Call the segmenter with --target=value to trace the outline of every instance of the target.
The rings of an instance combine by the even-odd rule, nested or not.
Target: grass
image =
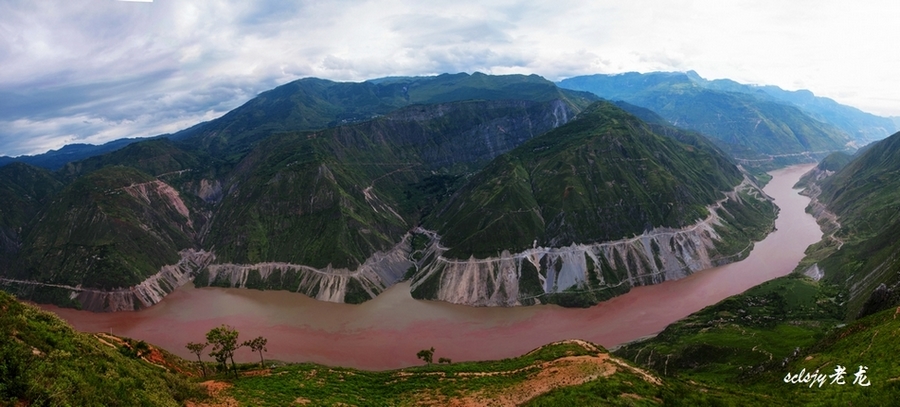
[[[97,406],[178,406],[188,399],[199,399],[204,396],[199,387],[185,375],[194,373],[187,363],[180,363],[156,365],[127,351],[137,342],[77,332],[53,314],[42,311],[33,306],[20,303],[6,293],[0,292],[0,387],[0,405]],[[162,360],[181,360],[155,348],[149,356],[160,356]]]
[[[813,345],[833,327],[840,323],[841,312],[837,288],[794,275],[763,283],[742,294],[725,299],[669,326],[655,338],[619,348],[615,354],[654,369],[668,376],[684,376],[692,379],[718,383],[745,380],[759,370],[781,362],[795,353],[798,348],[804,349]]]

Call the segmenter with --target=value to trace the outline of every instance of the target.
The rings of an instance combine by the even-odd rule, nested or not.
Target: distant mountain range
[[[477,305],[512,305],[554,302],[566,305],[588,305],[625,291],[634,284],[652,284],[740,258],[743,248],[770,231],[775,208],[724,151],[753,151],[753,157],[790,156],[844,148],[846,133],[809,117],[798,108],[748,95],[702,88],[688,74],[628,77],[639,83],[659,82],[643,95],[669,93],[672,100],[726,101],[715,113],[739,123],[751,117],[770,131],[760,132],[736,124],[729,140],[675,128],[665,115],[677,109],[657,111],[630,101],[610,103],[589,92],[566,90],[538,76],[475,74],[383,78],[360,83],[341,83],[312,78],[295,81],[266,92],[220,118],[162,138],[136,142],[101,155],[66,163],[53,172],[20,163],[1,168],[0,185],[12,209],[2,213],[0,267],[8,288],[27,298],[101,310],[132,309],[152,305],[173,289],[196,276],[194,284],[287,289],[327,301],[364,302],[402,279],[412,279],[414,296]],[[657,241],[656,230],[671,232],[689,228],[672,241]]]
[[[853,149],[888,136],[899,128],[894,120],[869,114],[826,98],[816,97],[809,91],[786,91],[774,86],[750,86],[727,80],[708,81],[691,71],[684,73],[677,72],[633,73],[573,77],[558,83],[563,88],[588,91],[606,99],[623,101],[650,109],[675,125],[700,132],[714,139],[718,144],[741,162],[750,163],[771,160],[779,165],[815,157],[823,157],[830,152]]]
[[[446,75],[430,78],[392,78],[349,84],[307,79],[276,88],[223,117],[164,138],[135,142],[110,152],[47,169],[20,162],[0,167],[0,288],[27,299],[99,311],[131,310],[151,306],[181,284],[293,290],[321,300],[355,303],[371,299],[396,282],[409,279],[413,297],[487,306],[553,303],[569,306],[587,306],[641,285],[679,278],[699,269],[740,259],[746,246],[770,232],[776,210],[744,168],[764,162],[775,165],[836,148],[800,181],[826,237],[811,247],[795,272],[714,304],[666,328],[655,337],[623,345],[611,356],[590,344],[565,343],[479,368],[499,377],[527,368],[539,378],[576,359],[610,363],[606,373],[542,395],[535,404],[603,403],[638,400],[706,405],[735,404],[832,404],[889,405],[897,399],[897,317],[900,312],[900,132],[852,152],[840,145],[878,138],[884,122],[803,94],[700,79],[691,74],[625,75],[649,107],[633,99],[611,103],[587,93],[568,91],[535,76]],[[152,391],[61,392],[69,400],[184,400],[186,377],[160,379],[151,368],[110,349],[110,340],[122,349],[127,340],[74,334],[57,320],[0,294],[4,311],[0,347],[7,363],[5,397],[23,402],[51,398],[45,373],[83,371],[90,382],[99,359],[130,369],[114,382],[153,381]],[[790,382],[801,372],[830,374],[846,367],[845,385]],[[673,127],[674,117],[683,125],[707,116],[706,130],[731,129],[724,137]],[[425,378],[444,368],[448,377],[459,374],[460,364],[407,372]],[[359,401],[355,387],[341,397]],[[259,395],[279,393],[274,382]],[[635,369],[631,363],[653,370],[653,375]]]
[[[0,156],[0,166],[4,166],[11,163],[16,162],[26,163],[35,166],[45,168],[51,170],[56,170],[68,163],[99,155],[116,150],[138,141],[144,140],[144,138],[126,138],[108,142],[102,145],[82,144],[69,144],[57,150],[51,150],[45,153],[33,155],[25,155],[16,157]]]

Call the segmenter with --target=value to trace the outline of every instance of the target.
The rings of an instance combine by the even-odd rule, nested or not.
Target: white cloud
[[[900,115],[900,83],[895,77],[900,61],[892,46],[893,26],[900,16],[900,2],[773,1],[641,0],[629,2],[560,0],[552,3],[532,1],[479,2],[467,0],[452,2],[373,1],[301,2],[219,0],[138,3],[77,0],[64,2],[11,0],[0,3],[0,114],[0,154],[32,153],[73,141],[101,142],[124,136],[152,135],[176,130],[230,110],[262,91],[305,76],[356,81],[388,75],[425,75],[446,72],[535,73],[554,80],[581,74],[694,69],[707,78],[730,78],[741,82],[776,85],[789,89],[804,88],[878,114]]]

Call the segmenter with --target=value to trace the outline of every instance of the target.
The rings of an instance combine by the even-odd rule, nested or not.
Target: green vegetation
[[[175,263],[179,260],[178,251],[192,246],[190,219],[180,212],[175,204],[179,198],[169,194],[175,192],[163,184],[154,184],[155,179],[142,172],[126,167],[106,167],[74,181],[60,192],[40,213],[40,221],[26,233],[21,254],[19,258],[20,266],[8,273],[11,277],[56,284],[106,289],[134,286],[159,271],[162,266]]]
[[[417,358],[423,360],[426,364],[427,365],[431,365],[433,360],[433,357],[435,349],[432,347],[429,349],[425,349],[420,351],[416,354]]]
[[[117,151],[66,164],[59,172],[66,177],[75,177],[93,172],[102,168],[112,166],[126,166],[134,168],[153,176],[184,170],[197,170],[199,163],[198,158],[176,146],[167,139],[163,138],[133,143]]]
[[[795,106],[814,119],[833,125],[842,130],[860,145],[885,138],[900,128],[891,118],[877,116],[849,106],[842,105],[829,98],[815,96],[812,92],[805,90],[787,91],[775,86],[742,85],[727,79],[721,79],[709,81],[702,78],[695,72],[691,71],[686,73],[693,82],[708,89],[749,94],[762,98],[770,98],[774,101]]]
[[[267,352],[266,345],[268,341],[267,339],[261,336],[259,336],[251,340],[244,341],[241,346],[249,347],[253,351],[259,353],[260,357],[260,367],[264,366],[264,360],[262,352]]]
[[[482,404],[504,400],[508,404],[524,402],[551,389],[585,381],[593,383],[625,400],[632,394],[652,400],[660,391],[658,384],[647,384],[649,379],[623,362],[624,367],[608,359],[606,351],[594,345],[572,341],[547,345],[520,357],[495,361],[436,364],[391,371],[374,372],[309,364],[288,365],[275,368],[263,376],[254,375],[236,380],[228,394],[242,405],[276,406],[297,403],[319,406],[332,405],[343,403],[351,405],[418,405],[430,403],[444,405],[452,401]],[[615,380],[618,386],[614,390],[606,389],[606,384]],[[592,397],[589,404],[595,404],[603,398]],[[631,383],[635,388],[629,389],[621,383]]]
[[[767,164],[772,157],[793,153],[843,150],[850,139],[848,133],[832,125],[819,121],[792,104],[756,93],[743,93],[713,89],[683,73],[652,73],[648,74],[629,73],[616,75],[597,75],[569,78],[558,83],[561,87],[591,92],[601,97],[612,100],[620,100],[652,110],[675,125],[702,133],[717,141],[718,145],[736,157],[749,160],[746,165]],[[809,158],[798,156],[792,157],[781,157],[781,166]]]
[[[742,179],[739,170],[714,147],[700,136],[657,125],[648,125],[609,103],[599,102],[568,124],[529,141],[509,153],[498,158],[468,182],[426,225],[441,234],[443,244],[451,248],[445,255],[456,258],[496,256],[501,250],[520,251],[534,245],[560,247],[572,244],[618,240],[657,227],[683,227],[708,216],[706,206],[724,197],[722,192],[732,190]]]
[[[239,263],[282,261],[316,267],[355,268],[375,251],[389,249],[441,201],[455,191],[463,174],[478,170],[497,155],[520,144],[532,136],[551,129],[556,122],[548,118],[555,110],[553,102],[501,101],[486,102],[474,101],[440,105],[409,107],[368,122],[310,133],[286,133],[275,135],[263,141],[242,160],[234,175],[237,180],[231,193],[224,198],[210,229],[206,244],[216,247],[216,254],[221,260]],[[505,133],[488,123],[497,123],[529,130]],[[485,141],[485,134],[490,134],[490,142]]]
[[[208,343],[212,345],[210,356],[214,357],[223,368],[223,370],[227,370],[227,361],[231,359],[232,370],[237,378],[237,372],[235,363],[233,357],[235,350],[239,347],[237,340],[239,334],[234,328],[224,325],[214,328],[208,332],[206,336]]]
[[[23,234],[39,212],[62,187],[62,183],[50,172],[27,164],[13,163],[0,168],[0,276],[12,269],[22,243]]]
[[[179,371],[194,374],[191,369],[165,353],[142,342],[121,339],[110,335],[91,335],[77,332],[53,314],[41,311],[33,306],[20,303],[8,294],[0,292],[0,405],[99,406],[180,406],[185,400],[203,397],[199,387]]]
[[[560,89],[551,82],[536,75],[527,76],[521,75],[492,76],[479,73],[469,74],[461,73],[440,75],[432,77],[395,78],[357,83],[342,83],[314,78],[300,79],[263,93],[219,119],[204,123],[173,135],[172,139],[185,140],[187,148],[208,152],[228,160],[238,159],[259,140],[277,132],[315,130],[367,121],[407,106],[442,104],[470,100],[524,100],[538,102],[561,100],[578,111],[598,98],[590,94]]]
[[[759,371],[779,367],[784,359],[792,356],[798,347],[806,349],[821,339],[828,330],[839,323],[841,318],[840,299],[837,288],[811,281],[807,278],[792,275],[764,283],[741,294],[723,300],[671,325],[652,339],[624,346],[614,352],[619,356],[649,367],[665,375],[682,376],[709,382],[739,382]]]

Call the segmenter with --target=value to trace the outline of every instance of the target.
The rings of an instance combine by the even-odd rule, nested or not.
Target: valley
[[[513,386],[495,388],[509,404],[607,388],[620,398],[634,395],[613,377],[556,376],[569,363],[610,373],[639,363],[657,375],[640,394],[659,400],[721,400],[763,398],[780,366],[793,369],[843,337],[841,324],[878,313],[864,324],[891,325],[883,316],[900,302],[896,265],[896,135],[850,155],[854,147],[887,131],[882,121],[818,97],[801,103],[791,93],[767,97],[753,89],[672,73],[607,78],[668,83],[627,99],[658,110],[599,99],[605,95],[563,89],[540,76],[464,74],[400,77],[356,83],[305,78],[271,89],[218,119],[50,169],[17,162],[0,168],[0,288],[62,316],[79,330],[102,333],[73,338],[92,354],[78,355],[71,366],[90,362],[95,345],[118,348],[122,356],[135,358],[147,342],[187,359],[186,344],[200,340],[216,325],[232,325],[245,336],[268,337],[267,360],[302,363],[275,368],[311,377],[367,376],[384,400],[419,402],[460,398],[454,378],[440,394],[420,394],[436,375],[457,375],[476,389],[483,385],[469,368]],[[18,361],[6,375],[19,385],[8,397],[30,400],[45,392],[37,373],[14,370],[31,363],[59,367],[53,344],[61,340],[39,325],[66,325],[45,314],[36,321],[19,318],[0,349]],[[256,404],[263,393],[282,399],[297,390],[271,392],[284,378],[255,381],[233,378],[241,403]],[[339,383],[335,390],[295,400],[357,400]],[[422,349],[455,364],[419,367]],[[534,381],[554,384],[521,398],[508,398]],[[248,371],[261,356],[242,348],[235,356]],[[883,385],[894,379],[879,360],[871,375]],[[193,373],[183,372],[166,380],[176,388]],[[753,382],[753,393],[734,387],[735,380]],[[781,389],[787,399],[808,400],[806,395]],[[853,122],[869,129],[858,133],[843,125]],[[695,103],[716,107],[715,119]],[[672,96],[678,104],[653,105]],[[187,361],[172,355],[175,366]]]
[[[493,359],[517,356],[544,344],[564,339],[579,338],[610,347],[657,333],[669,324],[709,305],[768,280],[790,273],[803,256],[805,248],[821,239],[821,232],[813,217],[803,211],[810,200],[791,188],[812,165],[802,165],[775,171],[764,190],[780,208],[775,224],[777,230],[755,245],[748,257],[741,261],[691,274],[683,279],[634,288],[628,293],[589,308],[568,309],[553,305],[505,308],[464,306],[437,301],[414,300],[410,295],[409,282],[399,283],[372,300],[356,305],[324,302],[284,291],[181,287],[154,306],[137,312],[119,313],[94,313],[43,305],[44,309],[53,310],[81,331],[104,332],[145,340],[185,357],[191,356],[184,348],[184,343],[200,340],[208,329],[223,323],[235,326],[243,334],[269,337],[268,358],[298,362],[312,362],[369,369],[399,368],[420,363],[414,356],[418,350],[434,346],[437,355],[457,361]],[[242,349],[236,356],[245,361],[251,361],[257,356]]]

